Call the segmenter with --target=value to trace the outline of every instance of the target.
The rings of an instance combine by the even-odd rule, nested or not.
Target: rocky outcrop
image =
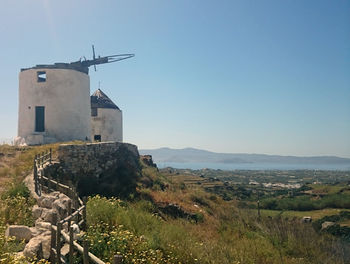
[[[203,215],[189,212],[186,211],[177,204],[169,203],[158,203],[157,206],[158,210],[162,213],[170,216],[174,218],[185,218],[189,220],[194,220],[195,222],[199,222],[203,220]]]
[[[74,144],[70,145],[66,144],[60,145],[58,151],[58,157],[61,168],[60,182],[67,184],[70,183],[77,187],[77,190],[80,196],[88,196],[96,194],[100,194],[104,196],[110,196],[127,197],[136,190],[136,182],[141,174],[141,168],[139,160],[139,154],[136,146],[131,144],[116,142],[103,142],[101,143],[95,143],[78,145]]]
[[[157,165],[154,163],[151,155],[140,155],[140,160],[146,165],[152,167],[157,168]]]
[[[16,237],[16,239],[21,240],[25,240],[27,243],[32,237],[32,232],[30,228],[26,226],[20,225],[12,225],[8,226],[5,232],[5,236],[10,237],[8,236]]]
[[[337,223],[329,221],[326,221],[322,223],[322,225],[321,230],[325,230],[332,226],[333,226]]]
[[[39,235],[32,238],[26,245],[24,249],[23,254],[25,257],[32,258],[36,257],[40,259],[43,258],[47,259],[50,257],[51,243],[51,231],[45,231],[45,232]]]
[[[7,236],[13,236],[20,240],[25,240],[27,243],[22,253],[25,257],[32,258],[43,258],[48,259],[50,255],[51,245],[51,230],[52,224],[56,225],[57,220],[65,218],[68,214],[68,205],[71,201],[70,198],[65,195],[58,192],[53,192],[48,194],[44,194],[37,199],[37,205],[34,205],[32,212],[34,218],[36,219],[34,227],[30,227],[17,225],[12,225],[7,228],[5,234]]]

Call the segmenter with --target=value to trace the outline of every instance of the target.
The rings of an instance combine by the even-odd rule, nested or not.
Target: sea
[[[167,162],[160,162],[158,163],[155,161],[159,169],[160,168],[164,168],[169,167],[181,169],[190,169],[195,170],[208,168],[209,169],[234,170],[319,170],[350,171],[350,164],[293,164],[271,163],[229,163],[231,164],[225,163],[189,163]]]

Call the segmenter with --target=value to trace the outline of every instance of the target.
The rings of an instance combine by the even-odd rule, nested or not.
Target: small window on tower
[[[37,74],[37,82],[46,82],[46,72],[44,71],[38,71]]]
[[[94,141],[101,142],[101,135],[94,135]]]
[[[98,115],[97,108],[91,108],[91,116],[96,117]]]

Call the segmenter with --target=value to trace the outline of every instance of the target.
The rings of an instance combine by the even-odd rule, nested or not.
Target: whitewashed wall
[[[90,139],[91,131],[91,119],[90,115],[91,111],[90,102],[90,81],[88,75],[78,71],[66,69],[31,69],[20,72],[19,77],[19,103],[18,134],[17,143],[36,144],[48,143],[58,141],[83,140]],[[45,132],[35,132],[35,106],[45,106]],[[37,71],[46,71],[46,82],[37,82]]]
[[[117,109],[105,108],[97,108],[97,117],[91,117],[91,138],[93,141],[95,135],[101,135],[101,141],[116,141],[121,142],[123,141],[122,122],[122,111]]]

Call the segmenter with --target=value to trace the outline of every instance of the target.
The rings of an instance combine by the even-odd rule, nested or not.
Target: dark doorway
[[[102,142],[101,141],[101,135],[94,135],[94,141]]]
[[[35,132],[44,132],[45,130],[45,107],[43,106],[36,106],[35,109]]]

